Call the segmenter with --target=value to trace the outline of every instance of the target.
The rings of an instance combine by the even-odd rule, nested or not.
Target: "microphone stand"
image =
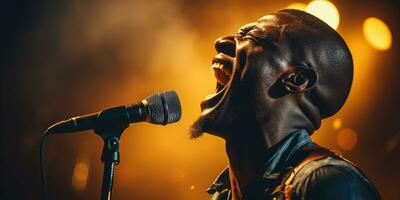
[[[78,117],[72,118],[70,120],[62,121],[48,128],[42,138],[40,146],[40,154],[41,172],[42,178],[44,199],[47,199],[47,186],[45,172],[44,145],[47,137],[51,134],[56,134],[66,132],[73,132],[91,129],[103,139],[104,143],[101,160],[104,164],[103,178],[101,196],[101,200],[111,200],[114,175],[116,165],[120,163],[119,143],[121,135],[130,123],[145,121],[155,124],[160,124],[165,125],[179,120],[181,116],[181,108],[180,103],[175,91],[167,91],[162,93],[158,93],[148,97],[144,100],[134,105],[114,107],[100,112]]]
[[[111,200],[112,196],[112,192],[113,182],[114,176],[115,166],[119,164],[120,160],[119,145],[119,141],[120,137],[123,132],[128,126],[128,124],[124,125],[113,127],[99,127],[94,130],[97,135],[101,136],[104,142],[103,151],[102,150],[101,160],[104,164],[103,178],[101,196],[101,200]]]

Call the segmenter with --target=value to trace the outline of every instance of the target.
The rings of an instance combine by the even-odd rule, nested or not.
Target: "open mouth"
[[[220,103],[223,99],[227,92],[226,91],[228,87],[231,83],[233,75],[234,58],[230,56],[223,53],[220,53],[213,59],[211,69],[212,73],[216,80],[216,88],[214,93],[207,95],[205,99],[201,104],[202,113],[204,114],[209,112],[217,108]]]

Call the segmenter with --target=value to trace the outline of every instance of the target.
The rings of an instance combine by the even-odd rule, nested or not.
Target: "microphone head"
[[[146,98],[148,110],[149,112],[147,118],[150,123],[166,125],[167,124],[179,121],[181,117],[181,107],[179,99],[175,91],[171,90],[171,91],[160,92],[152,95]]]

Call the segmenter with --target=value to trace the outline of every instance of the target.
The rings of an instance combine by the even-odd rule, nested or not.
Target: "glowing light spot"
[[[72,186],[73,186],[75,190],[80,191],[84,190],[86,188],[88,176],[89,174],[89,168],[88,164],[82,162],[78,162],[74,167],[73,171],[72,182]]]
[[[329,1],[325,0],[314,0],[308,4],[306,8],[306,12],[312,14],[320,19],[326,23],[334,29],[338,28],[340,18],[339,13],[337,9],[334,4]]]
[[[184,178],[185,176],[186,175],[182,174],[181,173],[180,178]]]
[[[342,126],[342,120],[338,118],[339,119],[335,119],[333,122],[333,128],[336,130],[340,129]]]
[[[307,6],[307,4],[303,3],[292,3],[286,7],[289,9],[295,9],[305,11]]]
[[[388,26],[381,20],[377,18],[372,17],[367,19],[366,19],[363,24],[363,33],[366,40],[368,44],[372,46],[374,49],[381,50],[381,51],[386,50],[390,48],[392,43],[392,35],[390,30]]]
[[[356,132],[353,130],[349,128],[345,128],[347,129],[342,129],[338,134],[337,139],[337,143],[340,148],[344,150],[349,151],[353,149],[356,146],[358,138]]]
[[[386,146],[386,151],[389,153],[393,152],[400,143],[400,133],[397,134],[389,139],[389,140]]]
[[[193,189],[195,188],[193,184],[190,188],[190,190],[195,190]]]

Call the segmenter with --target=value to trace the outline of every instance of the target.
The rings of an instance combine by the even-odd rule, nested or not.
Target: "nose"
[[[236,46],[235,36],[223,36],[225,37],[218,38],[215,42],[215,48],[218,53],[223,53],[235,58]]]

